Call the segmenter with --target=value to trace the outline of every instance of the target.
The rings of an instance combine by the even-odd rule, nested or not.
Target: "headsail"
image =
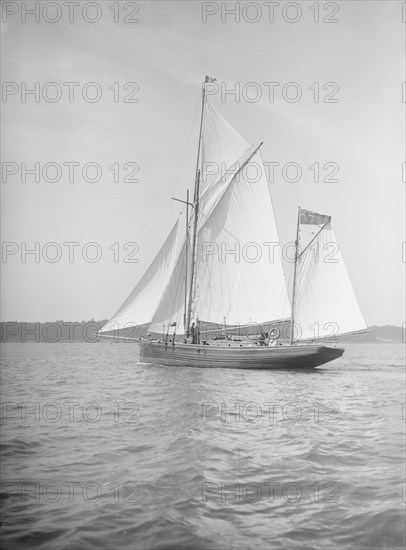
[[[332,229],[330,217],[303,210],[299,212],[301,253],[299,247],[296,303],[294,317],[298,332],[295,339],[320,339],[335,335],[365,330],[366,324],[360,309],[346,268],[338,245]]]
[[[186,265],[186,257],[190,258],[190,249],[186,255],[186,247],[190,248],[190,243],[185,239],[173,270],[169,277],[167,286],[163,295],[157,306],[149,327],[150,331],[161,333],[163,329],[165,333],[170,326],[176,323],[176,331],[179,335],[184,333],[184,319],[185,309],[184,292]]]
[[[122,305],[112,317],[102,328],[99,332],[104,332],[123,329],[124,328],[143,324],[150,323],[170,278],[172,272],[177,258],[179,245],[178,224],[177,220],[164,244],[151,264],[131,293]]]

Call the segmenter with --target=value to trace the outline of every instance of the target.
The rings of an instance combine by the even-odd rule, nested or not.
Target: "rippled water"
[[[343,358],[312,372],[172,368],[137,364],[139,346],[128,344],[8,344],[3,347],[2,368],[2,518],[2,548],[103,549],[217,548],[280,549],[403,548],[405,542],[404,425],[401,406],[404,399],[404,348],[400,345],[349,345]]]

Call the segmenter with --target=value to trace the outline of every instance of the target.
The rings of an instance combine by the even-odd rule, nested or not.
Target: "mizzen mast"
[[[298,257],[299,237],[300,215],[301,210],[299,206],[298,210],[297,227],[295,246],[295,254],[294,271],[293,280],[292,303],[291,315],[290,338],[290,344],[293,344],[294,338],[294,313],[296,293],[296,287],[297,267]]]

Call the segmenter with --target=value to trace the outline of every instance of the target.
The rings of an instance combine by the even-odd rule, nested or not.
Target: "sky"
[[[401,324],[405,321],[404,304],[405,179],[402,175],[405,146],[405,100],[401,93],[405,75],[405,22],[401,1],[282,2],[274,5],[273,18],[266,3],[177,1],[111,2],[107,0],[70,12],[62,2],[41,2],[37,15],[22,13],[36,3],[3,2],[2,51],[2,258],[1,317],[3,321],[37,321],[102,319],[110,316],[121,305],[162,244],[182,207],[170,197],[183,197],[194,185],[201,83],[207,74],[217,79],[218,91],[212,86],[209,100],[251,144],[262,142],[262,160],[279,163],[270,186],[281,244],[295,240],[297,206],[332,216],[333,227],[367,325]],[[288,163],[298,163],[303,174],[295,183],[291,172],[280,169]],[[336,181],[323,181],[337,165]],[[314,165],[320,168],[320,181],[314,182]],[[238,95],[224,92],[240,86]],[[37,165],[40,174],[25,173]],[[271,98],[269,82],[276,83]],[[36,87],[39,95],[27,93]]]

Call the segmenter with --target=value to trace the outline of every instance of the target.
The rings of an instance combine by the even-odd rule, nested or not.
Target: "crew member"
[[[197,322],[195,329],[195,343],[200,344],[200,322],[198,319]]]

